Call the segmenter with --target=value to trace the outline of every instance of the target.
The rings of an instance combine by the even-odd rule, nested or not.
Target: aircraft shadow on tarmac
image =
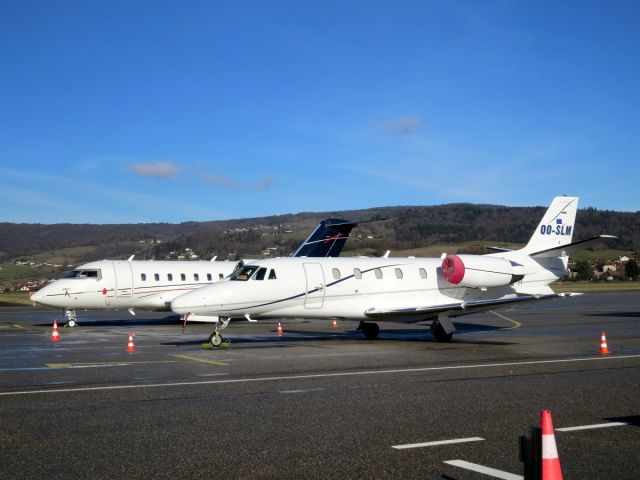
[[[104,327],[125,326],[129,327],[134,326],[151,326],[174,325],[181,326],[180,316],[175,315],[171,315],[163,318],[143,318],[133,317],[125,319],[100,320],[80,319],[77,324],[81,327]],[[50,327],[52,322],[47,322],[49,323],[37,324],[33,326],[46,327]],[[64,324],[64,320],[58,323]]]
[[[617,417],[611,418],[607,418],[603,419],[612,422],[620,422],[625,423],[629,425],[636,426],[640,426],[640,415],[636,415],[634,416]]]
[[[605,317],[609,317],[632,318],[640,318],[640,312],[611,312],[607,313],[588,313],[587,316]]]
[[[266,346],[276,344],[291,344],[305,342],[325,342],[345,340],[382,343],[387,342],[410,342],[438,344],[427,327],[423,330],[419,329],[395,328],[396,329],[382,328],[379,337],[375,340],[366,340],[361,332],[356,330],[339,332],[323,330],[298,330],[290,328],[286,328],[283,336],[276,338],[272,337],[276,330],[270,330],[262,334],[258,333],[251,336],[232,337],[232,332],[226,339],[233,345],[243,344],[250,345],[257,345],[262,344]],[[456,344],[502,346],[513,345],[514,342],[494,341],[465,338],[456,335],[475,332],[500,331],[503,327],[477,325],[456,322],[457,333],[451,343]],[[197,345],[207,341],[204,337],[202,340],[193,340],[166,342],[162,345],[180,346],[185,345]],[[444,346],[448,344],[439,344]]]

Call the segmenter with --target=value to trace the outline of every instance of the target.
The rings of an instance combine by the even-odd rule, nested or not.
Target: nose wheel
[[[214,347],[218,347],[222,344],[223,340],[223,339],[219,332],[215,330],[209,337],[209,343]]]

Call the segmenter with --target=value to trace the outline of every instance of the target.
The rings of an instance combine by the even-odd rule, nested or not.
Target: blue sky
[[[581,206],[627,211],[639,211],[640,3],[632,1],[321,1],[154,2],[2,0],[0,23],[0,221],[51,223],[128,223],[226,219],[308,211],[344,210],[391,205],[427,205],[462,202],[544,206],[557,194],[581,196]]]

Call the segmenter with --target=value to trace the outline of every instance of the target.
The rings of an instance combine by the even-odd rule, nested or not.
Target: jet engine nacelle
[[[444,259],[442,265],[442,273],[445,279],[450,283],[472,288],[486,288],[510,285],[522,279],[524,275],[518,272],[519,268],[514,266],[510,261],[500,258],[486,256],[470,255],[447,255]]]

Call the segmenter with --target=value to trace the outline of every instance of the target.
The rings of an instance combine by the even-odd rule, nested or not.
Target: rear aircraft
[[[66,276],[47,285],[32,295],[30,300],[45,306],[62,308],[66,317],[68,326],[75,326],[77,322],[76,310],[110,310],[127,309],[133,316],[136,309],[150,311],[170,311],[170,304],[173,299],[186,292],[194,290],[221,280],[245,264],[241,261],[135,261],[132,256],[129,260],[104,260],[92,262],[82,265],[70,272]],[[319,224],[310,235],[296,250],[293,255],[300,257],[327,257],[339,255],[356,223],[340,219],[325,219]],[[218,318],[191,316],[191,321],[217,322]]]
[[[565,275],[570,251],[607,238],[616,238],[604,235],[572,243],[578,198],[562,196],[554,199],[525,247],[512,251],[503,249],[487,255],[444,255],[440,258],[277,258],[252,262],[239,269],[223,281],[177,297],[171,304],[172,311],[184,315],[216,316],[220,320],[209,340],[214,347],[223,342],[219,332],[226,327],[231,317],[244,317],[251,321],[266,318],[308,318],[360,320],[360,328],[367,338],[375,339],[380,331],[375,319],[412,322],[432,320],[431,330],[438,341],[450,341],[455,330],[451,318],[521,302],[572,295],[554,293],[549,284]]]

